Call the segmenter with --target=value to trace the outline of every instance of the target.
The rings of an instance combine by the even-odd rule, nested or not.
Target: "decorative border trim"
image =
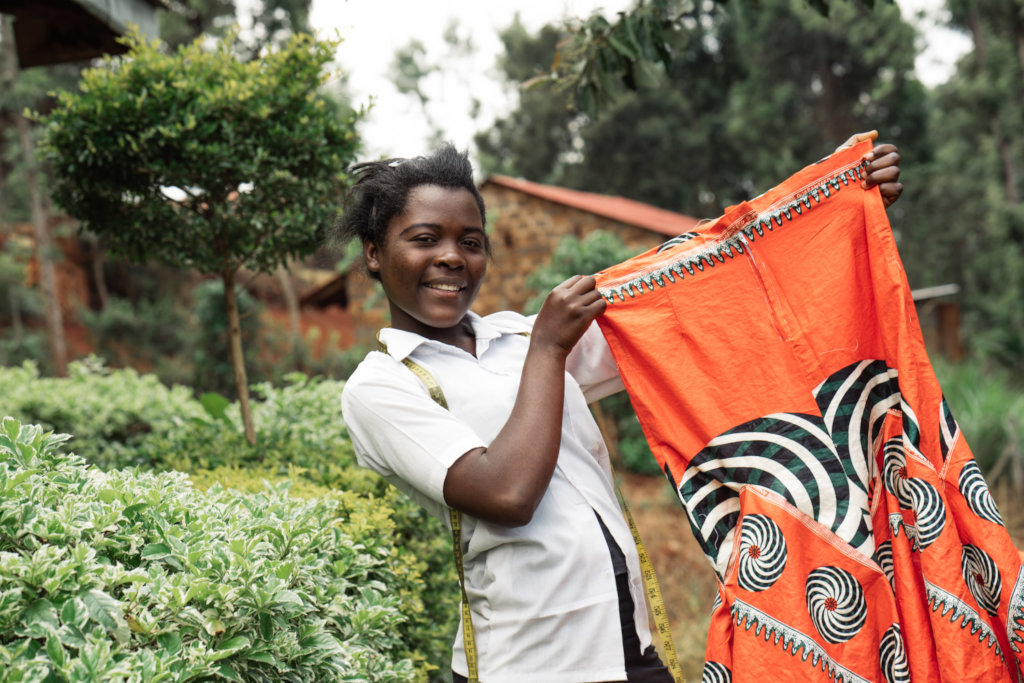
[[[961,628],[970,630],[971,635],[977,636],[979,644],[985,642],[990,649],[994,649],[1005,664],[1005,659],[997,641],[997,636],[990,626],[984,621],[976,611],[957,597],[933,584],[925,579],[925,590],[928,601],[933,612],[938,612],[942,617],[946,617],[950,623],[954,623],[959,619]]]
[[[870,683],[869,679],[864,678],[844,667],[832,659],[821,645],[802,632],[772,617],[737,598],[731,606],[733,621],[737,627],[742,626],[747,632],[753,627],[756,636],[761,636],[766,642],[773,637],[775,646],[782,640],[782,649],[795,657],[801,649],[800,660],[806,662],[809,656],[813,667],[827,673],[828,677],[838,683]]]
[[[792,221],[794,213],[798,216],[829,198],[843,187],[863,179],[866,162],[860,161],[854,166],[841,170],[779,208],[758,214],[743,227],[719,242],[708,246],[683,258],[616,285],[599,290],[608,303],[614,303],[617,296],[620,301],[625,301],[627,293],[630,298],[654,290],[654,286],[666,287],[665,279],[674,284],[677,276],[681,280],[687,274],[691,276],[715,265],[744,252],[744,248],[757,237],[763,237],[766,229],[771,232],[776,227],[782,227],[785,221]],[[685,233],[659,247],[659,252],[663,249],[692,239],[693,233]]]
[[[1018,576],[1011,594],[1008,606],[1006,623],[1007,637],[1011,649],[1014,653],[1021,654],[1021,646],[1024,642],[1022,634],[1024,630],[1024,613],[1024,567],[1018,571]]]

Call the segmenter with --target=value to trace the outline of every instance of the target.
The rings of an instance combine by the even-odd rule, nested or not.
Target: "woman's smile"
[[[444,292],[455,293],[459,292],[465,289],[465,284],[460,283],[458,284],[435,282],[433,283],[427,283],[425,286],[429,288]]]

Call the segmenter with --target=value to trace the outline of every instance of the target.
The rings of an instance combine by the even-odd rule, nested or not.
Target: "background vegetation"
[[[236,284],[239,331],[246,343],[255,439],[246,439],[227,351],[230,325],[223,306],[224,286],[178,264],[128,263],[99,225],[76,235],[93,267],[91,309],[69,312],[98,355],[69,363],[57,303],[42,274],[60,266],[58,249],[78,228],[60,225],[49,195],[54,169],[34,154],[39,121],[53,113],[58,93],[74,91],[83,65],[14,70],[5,31],[0,69],[0,418],[0,513],[0,680],[444,680],[457,616],[457,592],[444,529],[370,473],[356,467],[338,405],[341,383],[364,351],[336,349],[314,358],[310,341],[260,330],[260,303]],[[892,4],[836,0],[809,4],[805,0],[647,1],[631,12],[529,31],[518,21],[504,29],[500,74],[519,94],[517,106],[475,138],[480,169],[583,190],[620,195],[698,217],[711,217],[830,151],[853,132],[872,129],[900,147],[906,192],[889,213],[912,287],[956,284],[966,359],[934,362],[948,401],[996,493],[1003,515],[1019,543],[1024,525],[1024,245],[1024,8],[1013,2],[946,0],[952,22],[973,44],[946,84],[925,88],[913,73],[917,36]],[[713,578],[680,518],[677,501],[656,471],[626,396],[616,396],[595,407],[659,574],[687,676],[699,676]],[[228,66],[217,87],[242,93],[244,67],[308,30],[309,0],[265,0],[254,5],[253,30],[220,43],[240,13],[233,0],[171,0],[161,19],[167,47],[218,51]],[[562,244],[531,281],[539,297],[569,273],[594,271],[632,255],[609,234]],[[346,103],[342,78],[309,94],[344,141],[336,165],[358,153],[357,113]],[[415,43],[395,54],[394,75],[399,88],[423,102],[422,77],[454,63],[429,63]],[[281,250],[261,266],[292,265],[334,209],[321,201],[299,248]],[[448,35],[448,60],[472,59],[454,28]],[[51,231],[26,239],[10,227],[26,220]],[[282,209],[261,207],[248,218],[270,226]],[[155,167],[163,152],[140,150],[136,165]],[[126,155],[131,135],[94,153]],[[174,184],[187,189],[211,183],[186,179]],[[60,148],[76,149],[73,130]]]

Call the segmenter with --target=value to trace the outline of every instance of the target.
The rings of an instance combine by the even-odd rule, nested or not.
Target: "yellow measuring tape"
[[[653,567],[635,524],[629,506],[620,490],[616,487],[617,492],[637,548],[642,570],[642,577],[661,640],[668,667],[676,683],[685,683],[672,638],[661,592]],[[461,541],[461,512],[453,508],[448,508],[453,540],[453,551],[459,576],[462,597],[463,639],[469,674],[468,683],[479,683],[478,670],[478,658],[468,596],[465,583],[464,559]],[[439,384],[425,368],[408,358],[404,358],[401,362],[407,367],[423,382],[432,400],[445,409],[449,407]],[[387,346],[378,338],[378,350],[388,354]]]
[[[465,577],[463,555],[461,544],[461,512],[453,508],[449,508],[449,513],[453,538],[453,549],[460,581],[462,600],[461,606],[463,622],[464,647],[469,673],[468,679],[469,683],[479,683],[476,644],[468,596],[465,585]]]

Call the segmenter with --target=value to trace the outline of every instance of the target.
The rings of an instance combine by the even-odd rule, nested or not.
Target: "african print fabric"
[[[693,530],[718,578],[719,592],[712,614],[703,681],[1019,681],[1024,632],[1024,578],[1021,561],[968,446],[948,408],[927,357],[910,292],[877,187],[864,191],[862,157],[872,143],[862,143],[803,169],[767,193],[729,209],[720,218],[597,275],[599,288],[610,304],[600,321],[652,451],[677,492]]]

